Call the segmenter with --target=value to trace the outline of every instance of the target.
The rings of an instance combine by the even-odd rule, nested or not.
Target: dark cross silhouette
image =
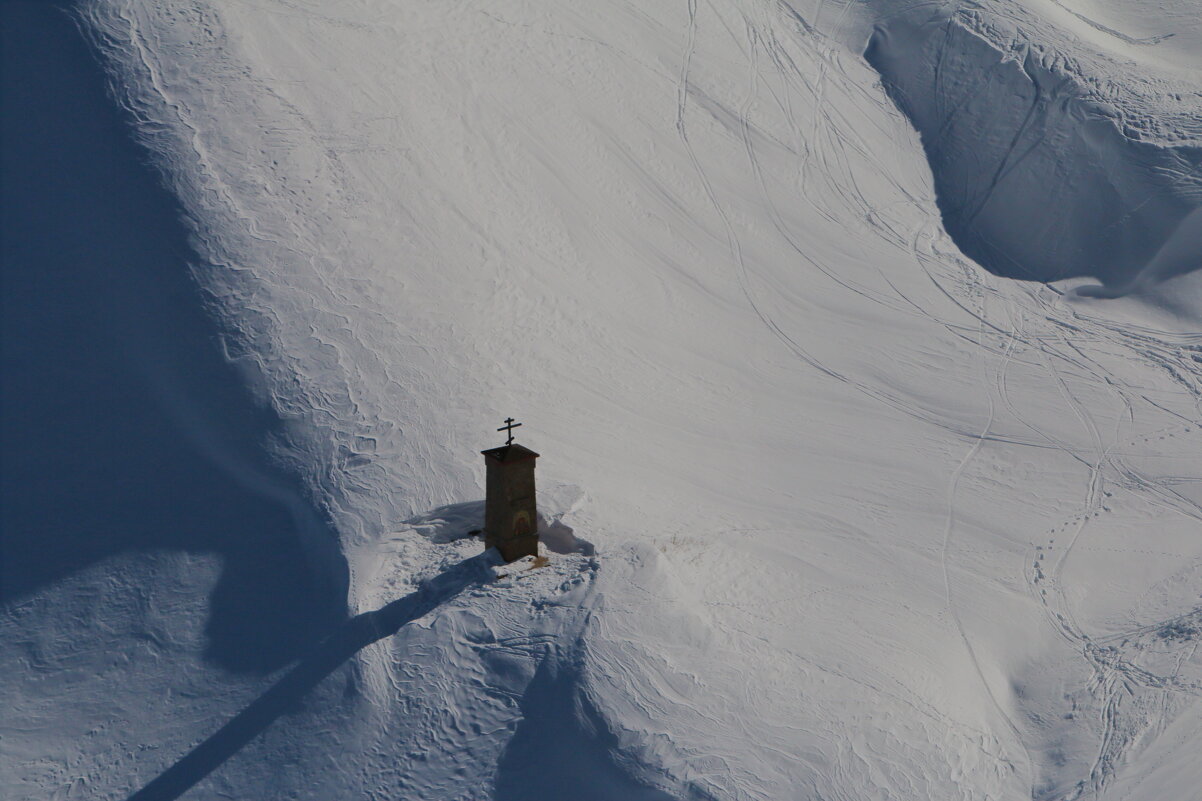
[[[501,431],[507,431],[508,437],[506,444],[507,446],[513,443],[513,439],[512,428],[521,427],[522,423],[514,423],[514,419],[511,417],[505,419],[506,425],[496,430]]]

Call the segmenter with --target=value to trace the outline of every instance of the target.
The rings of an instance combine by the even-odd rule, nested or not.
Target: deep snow
[[[1188,0],[1141,2],[539,4],[519,2],[439,5],[293,0],[250,4],[113,0],[78,7],[154,160],[188,218],[201,282],[218,311],[223,347],[286,426],[277,444],[339,534],[340,555],[307,553],[335,587],[347,564],[351,626],[254,687],[204,665],[201,626],[215,562],[163,576],[124,556],[41,587],[3,618],[4,632],[55,630],[79,645],[78,691],[102,699],[84,708],[56,691],[65,670],[6,645],[4,679],[20,713],[3,722],[5,781],[15,796],[123,798],[142,787],[195,797],[327,798],[1186,799],[1198,782],[1202,546],[1198,422],[1202,417],[1202,273],[1190,272],[1199,194],[1200,26]],[[540,459],[540,505],[565,544],[546,568],[491,578],[470,536],[484,482],[477,452],[511,413]],[[90,619],[61,615],[64,586],[128,574]],[[175,637],[168,660],[130,647],[148,620]],[[405,611],[361,641],[352,626],[400,600]],[[193,588],[170,610],[125,601],[177,589],[186,575]],[[105,653],[122,654],[113,682],[87,679]],[[349,658],[308,691],[314,668],[335,652]]]

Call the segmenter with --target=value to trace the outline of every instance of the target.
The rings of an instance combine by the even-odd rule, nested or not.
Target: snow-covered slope
[[[118,799],[164,774],[151,790],[249,798],[1185,799],[1202,778],[1188,757],[1201,725],[1202,470],[1197,460],[1202,392],[1202,295],[1196,245],[1202,174],[1198,52],[1190,1],[1142,4],[1058,2],[922,3],[416,3],[279,0],[254,4],[115,0],[80,7],[166,179],[187,210],[230,354],[290,426],[289,456],[334,522],[350,572],[350,612],[386,611],[304,661],[262,705],[227,723],[226,707],[132,721],[151,750],[117,760],[135,746],[125,738],[93,736],[92,796]],[[510,413],[539,453],[540,504],[558,533],[550,567],[493,581],[473,538],[491,429]],[[40,742],[47,762],[68,762],[81,746],[31,719],[6,724],[5,739]],[[31,757],[9,758],[18,795],[56,790]],[[170,684],[152,659],[130,660],[131,695],[147,675]],[[16,678],[11,692],[38,698],[38,682]],[[1180,36],[1159,39],[1158,18]]]
[[[1202,99],[1197,68],[1170,70],[1155,64],[1129,67],[1161,38],[1137,40],[1078,24],[1064,31],[1054,25],[1065,8],[999,4],[997,11],[924,9],[877,27],[865,55],[879,69],[891,94],[922,134],[947,228],[966,253],[1000,276],[1048,281],[1084,275],[1102,278],[1114,292],[1128,289],[1162,244],[1202,200],[1202,122],[1196,113]],[[1101,40],[1110,49],[1072,46],[1076,38]],[[1153,270],[1162,280],[1176,271],[1167,263]],[[1179,270],[1197,269],[1197,247],[1191,262]]]

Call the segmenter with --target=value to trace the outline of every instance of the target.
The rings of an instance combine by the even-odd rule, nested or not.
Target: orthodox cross
[[[513,439],[512,428],[521,427],[522,423],[515,423],[513,418],[510,417],[505,420],[506,425],[496,430],[499,431],[506,431],[508,436],[506,445],[509,445],[513,443]]]

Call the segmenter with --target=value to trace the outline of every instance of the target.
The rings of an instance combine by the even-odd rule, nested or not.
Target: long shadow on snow
[[[361,649],[395,633],[406,624],[423,616],[469,587],[492,579],[490,552],[465,560],[424,583],[420,589],[377,610],[358,615],[347,621],[270,688],[217,731],[144,787],[130,796],[129,801],[172,801],[187,791],[227,760],[284,714],[295,709],[306,694]]]
[[[0,603],[7,604],[103,559],[127,552],[177,550],[219,554],[225,566],[211,597],[207,656],[228,670],[267,671],[286,663],[316,631],[328,630],[345,616],[345,565],[330,526],[308,505],[298,479],[272,464],[262,446],[282,429],[277,415],[254,402],[240,374],[219,353],[216,328],[205,314],[187,265],[195,260],[176,200],[162,188],[106,90],[104,73],[63,6],[47,2],[0,3],[3,22],[0,219],[3,277],[3,430],[0,561]]]

